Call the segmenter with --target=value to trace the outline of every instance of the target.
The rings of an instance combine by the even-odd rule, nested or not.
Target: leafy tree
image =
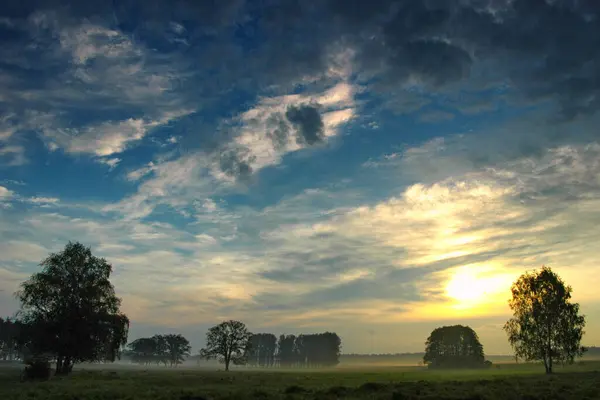
[[[113,267],[104,259],[93,256],[90,249],[79,243],[69,242],[62,252],[51,254],[41,262],[42,271],[34,274],[22,284],[17,296],[21,303],[20,319],[24,323],[23,340],[33,355],[49,354],[56,359],[56,374],[69,374],[76,362],[111,361],[118,357],[120,346],[126,342],[129,323],[128,318],[120,312],[120,299],[116,296],[109,278]]]
[[[270,333],[259,333],[252,335],[249,341],[249,347],[247,350],[247,360],[248,364],[263,367],[269,367],[274,365],[275,361],[275,355],[277,348],[277,339],[275,335]]]
[[[334,366],[338,364],[341,350],[341,340],[336,333],[328,332],[317,334],[302,334],[298,336],[292,335],[281,335],[278,344],[278,354],[280,366],[285,367],[323,367]]]
[[[182,363],[186,357],[190,355],[191,346],[186,338],[179,334],[169,334],[167,335],[155,335],[150,338],[141,338],[137,339],[128,345],[126,355],[130,358],[132,362],[141,364],[162,363],[165,365],[175,366]]]
[[[150,364],[156,362],[157,356],[157,345],[156,341],[152,338],[140,338],[127,345],[128,349],[127,354],[131,361],[135,363],[142,364]]]
[[[467,326],[456,325],[437,328],[431,333],[426,342],[426,349],[423,361],[431,368],[477,368],[484,367],[484,355],[483,348],[475,331]]]
[[[170,334],[163,336],[165,341],[169,361],[171,366],[175,366],[182,363],[190,354],[191,348],[189,341],[186,338],[179,334]]]
[[[529,272],[522,275],[512,286],[512,298],[508,303],[514,315],[503,327],[506,332],[517,357],[530,361],[535,360],[542,361],[545,367],[546,373],[552,373],[554,362],[567,363],[572,363],[576,356],[581,356],[585,350],[580,344],[584,331],[585,317],[579,314],[579,304],[570,302],[572,290],[571,286],[566,286],[560,277],[547,267],[543,267],[540,271]]]
[[[341,347],[341,340],[337,334],[328,332],[317,334],[301,335],[296,338],[296,350],[298,354],[298,361],[301,366],[313,368],[316,367],[327,367],[338,365]]]
[[[278,355],[281,368],[282,367],[290,367],[296,362],[297,358],[296,335],[280,335],[278,343]]]
[[[242,365],[246,363],[246,357],[248,353],[249,342],[252,335],[243,322],[231,320],[222,323],[209,329],[206,338],[206,347],[200,351],[200,357],[207,359],[216,359],[225,364],[225,370],[228,371],[231,361],[236,365]]]

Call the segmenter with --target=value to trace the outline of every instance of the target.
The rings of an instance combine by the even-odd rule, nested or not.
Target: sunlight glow
[[[445,289],[446,295],[455,301],[454,307],[463,309],[482,306],[483,304],[496,303],[503,300],[508,289],[512,281],[512,275],[504,273],[497,273],[493,267],[478,265],[468,265],[454,269],[450,278],[446,285]]]

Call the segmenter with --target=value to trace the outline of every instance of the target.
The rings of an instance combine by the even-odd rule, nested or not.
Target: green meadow
[[[545,375],[540,364],[497,364],[486,370],[471,370],[437,371],[415,366],[377,366],[341,365],[333,369],[311,370],[275,370],[238,369],[228,372],[218,371],[189,366],[174,368],[150,368],[121,366],[117,364],[80,366],[71,376],[55,378],[42,382],[20,382],[20,368],[6,367],[0,369],[0,400],[20,399],[79,400],[191,400],[214,399],[406,399],[600,399],[600,361],[584,361],[569,366],[559,367],[553,375]]]

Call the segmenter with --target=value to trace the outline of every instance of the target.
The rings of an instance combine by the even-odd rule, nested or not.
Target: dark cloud
[[[241,154],[238,152],[232,150],[228,150],[220,153],[219,164],[221,170],[227,175],[241,180],[248,179],[252,173],[252,169],[248,162],[241,159]]]
[[[313,145],[322,141],[324,136],[324,125],[319,110],[319,106],[315,104],[304,104],[306,105],[294,106],[290,106],[286,112],[286,117],[296,129],[297,133],[297,143],[302,144]]]
[[[600,3],[592,1],[558,0],[483,0],[443,1],[381,0],[366,2],[359,0],[331,0],[319,4],[323,5],[321,18],[310,20],[318,7],[312,2],[308,5],[299,5],[297,1],[289,1],[272,13],[272,18],[262,26],[267,34],[272,33],[277,37],[272,45],[266,44],[273,58],[284,64],[295,64],[298,74],[305,75],[319,69],[324,70],[323,63],[335,48],[331,43],[353,47],[358,74],[371,80],[380,91],[394,93],[396,88],[415,78],[435,90],[469,78],[475,65],[484,62],[491,62],[504,84],[508,81],[523,94],[534,100],[555,99],[560,106],[563,116],[569,118],[586,113],[595,112],[600,104]],[[299,46],[294,39],[301,31],[308,34]],[[282,41],[291,45],[282,47],[274,44]],[[310,53],[304,52],[303,47],[310,48]],[[289,32],[283,27],[292,27]],[[483,81],[482,86],[491,82]]]
[[[65,3],[58,0],[11,1],[2,7],[0,29],[0,107],[21,116],[23,110],[58,113],[76,127],[78,119],[119,120],[133,116],[153,116],[184,107],[207,110],[231,94],[240,98],[235,107],[244,108],[268,87],[269,93],[308,90],[323,83],[336,54],[346,49],[353,50],[352,68],[357,78],[388,100],[382,102],[403,112],[437,100],[427,94],[457,92],[458,84],[469,84],[474,94],[489,89],[490,85],[504,85],[533,104],[545,101],[560,107],[557,117],[570,119],[596,112],[600,104],[600,3],[594,0],[423,0],[329,0],[318,2],[294,0],[266,0],[258,3],[239,0],[215,1],[98,1]],[[74,66],[73,57],[61,42],[62,35],[84,23],[124,34],[112,50],[124,51],[119,57],[107,57],[111,53],[99,51],[86,62]],[[323,140],[323,123],[316,105],[292,106],[284,116],[274,116],[266,133],[278,149],[290,138],[285,118],[291,122],[301,143],[311,145]],[[81,55],[89,48],[106,49],[105,38],[89,37],[90,42],[72,42],[71,47],[81,43]],[[229,162],[238,173],[248,170],[248,163]],[[416,84],[419,91],[407,100],[405,87]],[[481,108],[471,102],[470,109]]]
[[[289,126],[284,117],[281,113],[275,113],[268,118],[267,123],[267,135],[271,140],[276,150],[284,149],[288,141],[289,131]]]

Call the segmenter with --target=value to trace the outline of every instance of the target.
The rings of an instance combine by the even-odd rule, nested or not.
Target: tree
[[[126,343],[129,321],[127,317],[120,312],[121,301],[115,294],[114,288],[109,279],[113,267],[104,259],[93,256],[90,249],[77,242],[69,242],[62,252],[51,254],[41,262],[42,271],[34,274],[22,284],[17,296],[21,303],[21,310],[19,316],[24,325],[23,341],[33,355],[47,354],[56,359],[56,374],[69,374],[76,362],[113,361],[118,357],[120,346]]]
[[[508,304],[515,315],[503,326],[517,357],[529,361],[542,361],[548,374],[552,373],[554,362],[567,363],[572,363],[576,356],[581,356],[585,350],[580,344],[584,331],[585,317],[579,314],[579,304],[570,302],[572,290],[571,286],[566,286],[560,277],[547,267],[542,267],[541,271],[536,271],[525,273],[511,287],[512,297]]]
[[[431,368],[479,368],[484,367],[484,355],[483,348],[475,331],[467,326],[456,325],[437,328],[431,333],[426,342],[426,348],[423,360]]]
[[[186,356],[187,358],[190,354],[191,348],[189,341],[184,337],[180,334],[169,334],[163,336],[166,344],[167,352],[169,361],[171,366],[176,366],[184,361]]]
[[[275,335],[270,333],[259,333],[252,335],[249,341],[249,345],[247,351],[247,360],[248,364],[263,367],[269,367],[274,365],[277,346],[277,339]]]
[[[162,363],[165,365],[175,366],[182,363],[186,357],[190,355],[191,346],[186,338],[179,334],[168,334],[166,335],[155,335],[150,338],[140,338],[128,344],[126,354],[132,362],[141,364]]]
[[[127,345],[128,349],[127,354],[132,362],[145,365],[150,363],[156,362],[157,354],[157,344],[153,338],[140,338]]]
[[[225,364],[225,370],[228,371],[231,361],[236,365],[241,365],[245,364],[249,341],[252,335],[247,329],[243,322],[231,320],[222,323],[209,329],[207,333],[207,340],[206,347],[200,351],[200,357],[207,359],[216,359]]]
[[[18,340],[21,330],[21,324],[17,321],[7,318],[6,319],[0,318],[0,359],[11,361],[15,360],[21,357],[21,351]]]
[[[281,367],[289,367],[293,365],[297,358],[296,335],[280,335],[278,343],[278,354],[279,362]]]

